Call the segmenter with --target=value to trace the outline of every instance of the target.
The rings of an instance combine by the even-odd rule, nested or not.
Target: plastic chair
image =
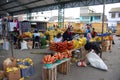
[[[41,37],[37,36],[35,38],[34,36],[33,47],[34,48],[40,48],[40,38]]]

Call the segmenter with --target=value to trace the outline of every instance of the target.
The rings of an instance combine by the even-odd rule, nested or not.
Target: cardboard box
[[[18,70],[14,71],[6,72],[6,77],[7,75],[8,80],[19,80],[21,77],[21,73],[19,68]]]
[[[2,80],[5,76],[4,71],[0,71],[0,80]]]
[[[6,68],[9,67],[16,67],[17,66],[16,59],[14,58],[8,58],[4,60],[3,63],[3,70],[6,71]]]

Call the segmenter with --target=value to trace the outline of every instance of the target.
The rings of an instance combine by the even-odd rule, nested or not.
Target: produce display
[[[25,32],[21,35],[19,35],[19,38],[32,38],[33,34],[34,33],[29,32]]]
[[[57,59],[55,60],[62,60],[63,58],[64,57],[62,53],[58,52],[59,53],[55,53],[53,56]]]
[[[57,52],[66,52],[64,51],[69,50],[73,49],[73,42],[71,41],[67,42],[69,41],[65,41],[63,42],[56,42],[58,43],[52,42],[50,45],[50,50]]]
[[[84,38],[80,38],[77,40],[72,40],[73,42],[73,49],[76,49],[81,47],[85,45],[86,43],[86,38],[82,37]]]
[[[102,37],[100,36],[96,36],[95,38],[91,38],[90,41],[91,42],[102,41]],[[111,40],[109,41],[113,40],[113,38],[110,34],[109,36],[104,36],[103,39],[104,41]]]
[[[72,55],[71,51],[67,50],[67,51],[61,53],[59,52],[55,53],[53,56],[49,55],[44,56],[44,58],[42,60],[44,64],[50,64],[54,63],[58,60],[63,60],[65,58],[70,58]]]
[[[45,55],[47,56],[44,56],[43,60],[42,60],[44,64],[50,64],[55,62],[56,61],[56,57],[49,55]]]
[[[62,53],[64,58],[70,58],[72,56],[72,52],[68,50],[67,51]]]
[[[45,32],[45,34],[50,36],[50,42],[53,42],[54,38],[54,36],[55,36],[59,33],[63,34],[65,32],[60,29],[56,29],[54,30],[50,30]]]
[[[31,58],[20,59],[12,58],[7,58],[5,61],[4,59],[3,66],[5,66],[7,67],[5,67],[4,71],[5,77],[7,80],[24,80],[24,77],[28,77],[33,75],[34,73],[33,62]],[[9,63],[9,66],[8,66],[5,65],[7,64],[8,65]]]
[[[30,65],[33,66],[33,62],[31,58],[27,58],[23,59],[17,59],[17,63],[19,63],[19,62],[21,63],[25,63],[28,62],[26,63]],[[22,69],[25,68],[29,67],[23,64],[19,64],[18,67]]]
[[[83,33],[83,30],[81,29],[74,29],[73,31],[76,33]]]
[[[10,72],[14,71],[14,72],[20,69],[17,67],[8,67],[6,70],[6,72]]]

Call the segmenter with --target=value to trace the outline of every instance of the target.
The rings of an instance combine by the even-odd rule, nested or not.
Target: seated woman
[[[16,45],[18,39],[19,33],[19,32],[16,27],[14,27],[14,31],[12,33],[13,40],[15,45]]]
[[[54,38],[54,42],[62,42],[63,41],[63,37],[62,39],[61,33],[58,33],[56,37]]]
[[[36,29],[35,32],[33,34],[33,49],[34,47],[35,42],[39,42],[40,44],[40,34]]]
[[[63,34],[63,41],[71,41],[72,39],[72,32],[70,32],[70,28],[68,28]]]

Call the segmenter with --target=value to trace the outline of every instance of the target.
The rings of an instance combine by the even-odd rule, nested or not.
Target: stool
[[[35,48],[40,48],[40,43],[39,42],[35,42],[34,47]]]

